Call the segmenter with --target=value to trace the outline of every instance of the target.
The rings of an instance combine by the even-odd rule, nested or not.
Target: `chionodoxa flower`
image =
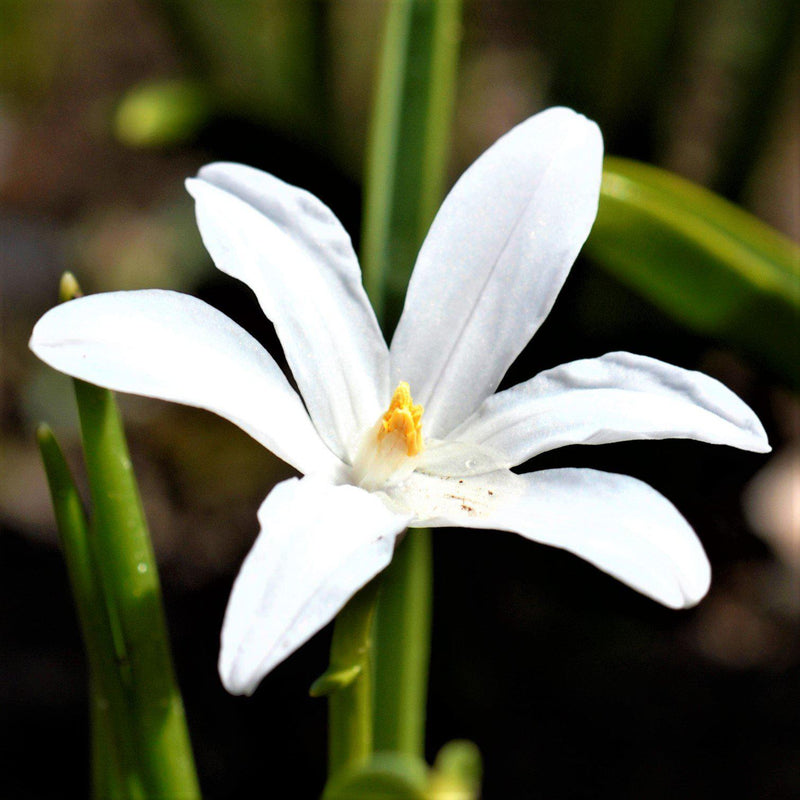
[[[511,469],[559,446],[680,437],[764,452],[770,448],[757,417],[739,398],[711,377],[623,351],[554,367],[508,390],[495,392],[505,373],[546,317],[593,223],[597,211],[603,148],[598,126],[569,109],[553,108],[534,116],[504,135],[463,174],[443,203],[420,250],[396,332],[388,348],[365,293],[350,238],[330,210],[312,195],[250,167],[225,162],[208,165],[186,184],[194,199],[201,236],[218,269],[249,284],[278,334],[299,395],[265,349],[243,329],[209,305],[185,294],[155,290],[117,292],[84,297],[53,308],[36,324],[30,344],[35,353],[54,368],[105,387],[202,407],[229,419],[305,476],[277,484],[259,508],[260,533],[234,584],[222,629],[219,668],[223,684],[233,693],[251,693],[265,675],[334,617],[350,597],[389,564],[399,536],[410,526],[456,526],[507,531],[575,553],[635,589],[673,608],[693,605],[707,592],[711,569],[696,535],[674,506],[648,485],[631,477],[588,469],[545,469],[521,475]]]

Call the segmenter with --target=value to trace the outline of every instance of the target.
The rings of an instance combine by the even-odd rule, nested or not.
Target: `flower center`
[[[423,448],[423,439],[421,429],[422,406],[413,404],[409,384],[405,382],[401,382],[394,391],[388,410],[384,414],[376,436],[379,446],[386,437],[396,432],[404,439],[406,447],[406,454],[410,457],[418,455]]]
[[[417,456],[424,450],[421,421],[423,410],[422,405],[414,405],[408,383],[402,381],[394,392],[387,410],[377,422],[365,432],[352,466],[352,478],[355,484],[370,491],[375,491],[390,483],[396,483],[410,476],[418,462]]]

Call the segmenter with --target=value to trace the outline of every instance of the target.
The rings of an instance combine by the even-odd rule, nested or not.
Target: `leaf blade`
[[[800,311],[800,248],[749,213],[709,191],[671,173],[626,159],[606,158],[599,213],[585,250],[590,258],[681,323],[705,335],[736,346],[794,387],[800,386],[799,346],[796,334]]]

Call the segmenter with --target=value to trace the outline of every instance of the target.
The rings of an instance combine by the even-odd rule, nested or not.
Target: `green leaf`
[[[368,144],[365,185],[365,216],[362,237],[361,259],[366,289],[386,333],[394,328],[417,253],[443,196],[445,185],[450,126],[454,102],[456,70],[460,40],[460,1],[405,0],[389,4],[378,86]]]
[[[77,489],[50,427],[41,424],[36,434],[45,467],[90,666],[94,797],[134,800],[146,797],[173,797],[191,800],[200,796],[180,693],[174,677],[155,561],[119,413],[111,392],[76,379],[75,388],[94,515],[89,526]],[[59,288],[60,302],[69,302],[83,293],[71,272],[63,274]]]
[[[647,165],[618,158],[606,158],[599,213],[585,249],[589,257],[682,324],[698,332],[740,349],[761,366],[773,371],[790,386],[800,389],[800,248],[750,214],[709,191],[671,173]]]
[[[127,696],[125,724],[134,739],[137,770],[148,797],[178,797],[189,800],[200,796],[181,698],[174,676],[162,604],[158,573],[120,418],[112,393],[76,379],[75,387],[94,514],[92,528],[97,569],[101,577],[105,602],[113,619],[118,621],[125,657],[120,669]]]
[[[93,794],[97,799],[105,797],[122,800],[144,797],[136,769],[135,743],[132,734],[127,699],[120,668],[127,659],[115,632],[92,547],[93,543],[79,493],[55,436],[49,426],[42,424],[37,428],[37,439],[47,478],[68,574],[89,664],[93,754]]]
[[[326,672],[313,682],[309,690],[310,697],[321,697],[329,695],[336,691],[347,688],[359,677],[363,670],[363,665],[358,663],[339,669],[329,668]]]

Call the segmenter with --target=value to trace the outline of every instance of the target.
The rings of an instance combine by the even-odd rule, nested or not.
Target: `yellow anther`
[[[422,406],[413,404],[409,384],[402,381],[395,390],[388,409],[383,416],[377,436],[379,442],[383,440],[387,435],[396,431],[405,439],[407,454],[410,457],[417,455],[423,448],[423,440],[421,428]]]

